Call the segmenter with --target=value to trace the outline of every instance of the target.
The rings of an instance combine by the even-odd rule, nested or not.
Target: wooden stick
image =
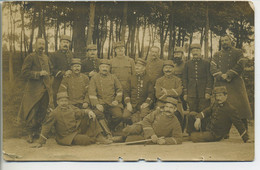
[[[113,143],[105,146],[109,146],[124,145],[136,144],[140,143],[149,142],[153,140],[151,139],[147,139],[143,140],[135,141],[120,143]],[[161,138],[157,138],[160,139],[164,139],[164,137],[159,137]]]

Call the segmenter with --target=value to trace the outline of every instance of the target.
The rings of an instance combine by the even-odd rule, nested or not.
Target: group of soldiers
[[[183,47],[175,47],[174,56],[171,60],[161,60],[159,56],[160,48],[155,46],[151,47],[147,61],[141,58],[133,59],[125,55],[125,42],[114,42],[115,57],[111,59],[98,59],[97,54],[97,47],[94,43],[86,46],[86,56],[80,58],[73,55],[69,48],[71,44],[71,37],[64,35],[60,38],[60,49],[48,56],[44,53],[45,41],[41,37],[36,40],[35,52],[26,57],[22,67],[22,76],[28,80],[18,115],[19,120],[24,121],[28,134],[27,141],[31,143],[38,139],[35,147],[41,147],[48,139],[50,131],[54,129],[57,143],[63,145],[86,145],[94,143],[131,142],[145,140],[149,143],[164,144],[181,144],[185,128],[192,142],[204,142],[217,141],[228,137],[232,123],[237,128],[244,142],[252,142],[249,138],[247,121],[252,115],[242,75],[246,61],[241,50],[232,47],[229,35],[221,36],[222,50],[216,53],[210,62],[202,58],[200,44],[190,44],[190,50],[193,58],[187,60],[184,55]]]

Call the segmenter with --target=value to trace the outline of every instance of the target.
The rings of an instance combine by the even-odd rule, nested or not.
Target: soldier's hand
[[[157,143],[160,145],[164,145],[166,142],[166,140],[161,138],[158,138]]]
[[[31,147],[34,148],[39,148],[43,146],[43,144],[39,143],[36,144]]]
[[[201,128],[201,119],[199,118],[197,118],[194,124],[195,129],[198,130]]]
[[[253,140],[249,139],[244,143],[253,143]]]
[[[83,103],[82,107],[85,109],[88,108],[88,103]]]
[[[118,105],[118,101],[116,100],[112,102],[112,105],[117,106]]]
[[[166,95],[167,95],[167,90],[165,88],[161,87],[162,92]]]
[[[211,98],[211,95],[207,93],[205,93],[205,99],[208,100]]]
[[[157,143],[158,139],[157,135],[152,135],[151,138],[153,143]]]
[[[98,73],[94,71],[91,71],[89,74],[90,77],[94,76],[94,75]]]
[[[129,103],[127,103],[127,110],[131,112],[133,111],[132,105],[129,101]]]
[[[72,71],[71,70],[67,70],[64,75],[65,77],[69,77],[72,73]]]
[[[226,80],[228,76],[226,75],[228,74],[222,74],[221,78],[222,77],[225,81]]]
[[[95,120],[96,118],[96,116],[94,112],[93,111],[89,111],[88,114],[89,118]]]
[[[100,112],[103,112],[104,110],[103,106],[101,104],[97,104],[96,107]]]
[[[183,98],[186,102],[187,100],[187,95],[184,95]]]
[[[43,70],[41,71],[40,72],[40,76],[46,76],[50,74],[46,71],[44,70]]]
[[[141,105],[141,109],[148,107],[150,105],[148,103],[144,103]]]

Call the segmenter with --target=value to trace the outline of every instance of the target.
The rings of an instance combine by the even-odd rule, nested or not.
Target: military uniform
[[[238,114],[241,119],[247,119],[252,117],[252,113],[249,102],[244,82],[242,76],[242,74],[244,70],[245,59],[241,50],[232,47],[227,50],[222,49],[221,51],[215,53],[211,62],[210,72],[215,78],[215,86],[219,86],[221,85],[226,86],[228,93],[228,97],[227,101],[232,105],[238,110]],[[228,76],[228,81],[222,79],[221,76],[223,74],[227,74]]]
[[[157,79],[163,76],[163,60],[162,60],[158,58],[154,59],[156,60],[148,60],[147,63],[146,68],[146,72],[153,82],[154,83],[155,83]]]
[[[100,73],[98,73],[92,77],[90,81],[89,90],[89,96],[91,105],[94,107],[94,112],[96,113],[98,121],[99,120],[104,120],[105,118],[109,121],[111,129],[113,129],[121,122],[122,116],[122,107],[123,109],[122,100],[122,87],[119,81],[115,75],[108,73],[108,75],[103,75]],[[95,107],[98,103],[104,107],[104,112],[98,111]],[[112,103],[114,100],[118,101],[118,105],[113,107]]]
[[[22,122],[25,121],[26,125],[28,129],[27,129],[31,134],[38,131],[41,125],[41,123],[45,117],[47,110],[49,102],[49,98],[51,87],[50,76],[40,76],[40,71],[45,71],[51,74],[51,64],[49,58],[45,54],[39,55],[38,52],[34,52],[25,58],[22,68],[21,72],[23,77],[28,81],[25,88],[23,97],[20,108],[18,114],[18,122]]]
[[[183,75],[184,65],[185,67],[185,61],[187,61],[183,58],[184,56],[184,54],[182,58],[179,59],[181,60],[177,62],[176,60],[175,62],[175,59],[176,57],[173,58],[174,68],[173,74],[181,79],[182,79]],[[175,47],[174,52],[180,52],[184,53],[184,49],[181,47]],[[181,63],[178,63],[179,62]]]
[[[213,79],[210,73],[210,67],[209,69],[210,64],[209,62],[200,58],[197,59],[193,58],[193,59],[188,61],[185,65],[185,67],[183,73],[183,79],[184,95],[187,95],[187,101],[190,108],[190,111],[194,111],[199,112],[210,105],[210,100],[205,99],[205,95],[206,93],[211,94],[212,89]]]
[[[53,126],[55,126],[56,134],[56,140],[58,144],[63,145],[70,145],[74,144],[79,145],[87,145],[95,142],[95,138],[100,134],[102,130],[97,121],[98,120],[95,120],[89,119],[88,114],[85,110],[81,110],[78,108],[72,105],[68,105],[66,108],[62,108],[58,106],[50,113],[44,123],[43,123],[40,137],[40,141],[39,143],[43,144],[47,141],[48,134]]]
[[[56,97],[60,84],[62,80],[63,76],[67,70],[70,70],[71,62],[72,58],[74,57],[72,52],[68,50],[66,51],[64,51],[60,49],[60,50],[57,51],[53,53],[50,57],[51,61],[53,65],[53,71],[54,77],[53,86],[54,100],[56,106]],[[70,38],[66,36],[62,36],[60,40],[65,39],[69,41],[71,41],[71,39]]]
[[[207,131],[202,133],[198,132],[195,132],[191,134],[191,138],[193,142],[207,142],[218,141],[222,139],[228,134],[233,123],[240,135],[244,141],[245,143],[249,138],[247,132],[242,122],[238,116],[237,110],[231,105],[227,102],[221,103],[223,104],[218,104],[216,101],[215,104],[212,106],[203,110],[197,117],[202,119],[205,118],[210,117],[210,120],[206,128]]]
[[[181,144],[182,142],[182,132],[181,127],[177,118],[175,115],[169,116],[165,115],[160,109],[156,109],[156,110],[147,115],[142,121],[127,127],[123,130],[125,136],[131,137],[131,135],[140,135],[144,138],[148,139],[149,138],[153,135],[157,135],[159,137],[165,137],[165,144],[172,145],[177,144]]]

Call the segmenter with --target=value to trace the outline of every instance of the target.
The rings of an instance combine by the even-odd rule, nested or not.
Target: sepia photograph
[[[252,1],[102,1],[74,1],[8,1],[2,3],[2,48],[1,52],[2,100],[2,155],[5,162],[58,161],[140,161],[222,161],[249,162],[255,160],[255,9]]]

